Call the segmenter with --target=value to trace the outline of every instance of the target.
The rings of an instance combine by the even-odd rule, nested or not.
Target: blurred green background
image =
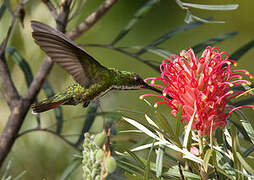
[[[237,35],[216,45],[230,54],[254,38],[254,13],[251,9],[254,5],[254,0],[237,1],[233,0],[211,0],[203,1],[201,0],[197,1],[187,1],[194,3],[217,4],[226,4],[235,3],[239,4],[239,8],[234,11],[214,11],[191,9],[192,13],[203,18],[212,17],[216,20],[227,21],[223,24],[206,24],[196,28],[178,34],[159,46],[178,54],[183,49],[187,49],[192,46],[228,32],[237,31]],[[53,180],[59,178],[73,157],[78,152],[55,136],[44,132],[33,132],[19,138],[15,144],[4,165],[10,160],[12,161],[10,174],[14,176],[25,170],[26,172],[22,179],[42,179]],[[184,24],[185,13],[174,1],[166,0],[161,0],[153,8],[117,45],[120,46],[137,46],[144,45],[154,40],[163,34],[179,26]],[[15,46],[30,65],[34,75],[37,72],[45,55],[34,42],[31,35],[30,20],[37,20],[55,26],[54,22],[44,4],[39,1],[34,1],[30,0],[25,6],[25,13],[24,28],[17,22],[9,45]],[[75,42],[80,43],[91,43],[106,44],[112,41],[133,16],[136,11],[147,1],[145,0],[120,0],[98,23],[80,38]],[[102,64],[106,66],[136,72],[143,77],[158,76],[158,72],[130,57],[111,50],[95,47],[86,47],[85,49]],[[140,112],[147,112],[147,106],[144,102],[139,100],[139,96],[146,91],[111,91],[101,99],[101,111],[107,111],[128,110]],[[85,109],[81,105],[77,106],[63,106],[65,124],[64,122],[63,134],[70,135],[70,139],[76,139],[81,127],[83,123],[83,118],[76,118],[85,114]],[[55,65],[48,78],[55,92],[59,92],[72,83],[73,81],[69,74],[59,67]],[[12,77],[20,93],[25,94],[27,89],[22,71],[12,61],[8,61]],[[86,5],[81,14],[71,22],[67,28],[67,32],[80,22],[95,9],[103,0],[88,0]],[[252,49],[241,58],[238,67],[248,69],[253,75],[254,71],[254,63],[253,59],[254,49]],[[0,125],[0,132],[1,132],[8,118],[9,110],[5,102],[1,99],[0,104],[0,112],[1,116]],[[10,15],[8,11],[3,17],[0,22],[0,41],[4,39],[10,20]],[[55,123],[55,118],[52,110],[41,115],[42,123],[42,127],[47,127]],[[35,116],[30,111],[26,118],[21,131],[37,126]],[[102,118],[97,118],[90,132],[98,132],[102,127]],[[81,179],[82,175],[81,168],[78,168],[72,175],[70,179]],[[163,59],[147,52],[143,57],[155,60],[159,62]],[[120,137],[123,145],[128,139],[134,137]],[[9,2],[14,6],[20,1],[12,0]],[[42,90],[39,95],[40,100],[45,97]],[[119,125],[122,130],[124,125],[120,121]]]

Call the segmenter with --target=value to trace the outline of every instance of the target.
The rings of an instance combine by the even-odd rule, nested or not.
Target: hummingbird
[[[70,74],[76,82],[67,88],[62,92],[56,94],[52,97],[31,105],[33,113],[40,113],[54,108],[60,105],[76,105],[82,102],[84,107],[87,107],[91,101],[97,99],[105,94],[109,91],[114,89],[121,90],[126,90],[149,89],[162,94],[160,90],[148,85],[138,74],[126,71],[122,71],[112,68],[107,68],[103,66],[78,45],[77,45],[64,34],[61,32],[45,24],[35,21],[31,21],[31,25],[33,30],[32,35],[35,41],[46,54],[50,57],[52,61],[56,63],[66,70]]]

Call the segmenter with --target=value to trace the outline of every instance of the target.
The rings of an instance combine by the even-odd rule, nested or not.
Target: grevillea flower
[[[208,46],[203,52],[200,58],[197,58],[192,49],[185,51],[184,50],[178,55],[172,55],[169,60],[165,59],[160,66],[161,76],[157,78],[155,77],[147,78],[146,81],[151,81],[151,85],[162,89],[164,95],[148,94],[141,95],[141,99],[147,96],[153,96],[160,97],[163,101],[155,102],[155,108],[159,103],[164,103],[171,108],[171,114],[176,117],[181,104],[182,106],[182,113],[181,120],[188,123],[195,112],[192,128],[198,131],[199,135],[208,135],[212,124],[213,124],[213,131],[218,127],[224,128],[226,124],[226,119],[231,113],[240,108],[247,107],[254,108],[254,105],[246,105],[235,107],[226,104],[233,98],[245,92],[238,90],[233,91],[233,87],[243,84],[251,84],[249,80],[244,80],[242,76],[246,76],[252,79],[252,77],[248,71],[242,69],[236,70],[232,70],[231,67],[232,63],[236,66],[236,61],[229,60],[229,54],[225,52],[220,52],[218,48]],[[156,81],[161,81],[163,85],[155,84]],[[172,99],[168,99],[169,95]]]

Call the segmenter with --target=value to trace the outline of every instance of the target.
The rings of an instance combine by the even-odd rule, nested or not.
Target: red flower
[[[154,103],[155,107],[160,103],[164,103],[171,108],[171,114],[176,117],[180,105],[182,105],[183,112],[181,118],[188,123],[194,112],[195,112],[192,128],[198,131],[200,135],[205,135],[209,134],[212,120],[213,122],[213,131],[218,127],[224,128],[226,124],[226,119],[231,113],[237,109],[245,107],[250,107],[254,108],[252,105],[245,105],[237,107],[228,106],[227,104],[231,99],[245,92],[242,91],[233,91],[232,88],[238,85],[245,84],[251,85],[249,81],[242,79],[244,75],[252,79],[252,77],[248,71],[240,69],[241,70],[231,70],[231,64],[236,65],[236,62],[228,59],[229,55],[225,52],[219,52],[219,48],[208,46],[203,52],[201,57],[198,60],[192,49],[180,52],[180,56],[176,55],[171,55],[170,60],[164,59],[160,67],[161,75],[159,78],[152,77],[145,80],[152,80],[150,85],[163,89],[163,95],[147,94],[142,95],[141,98],[148,96],[156,96],[162,98],[162,101]],[[156,81],[161,81],[163,85],[154,84]],[[167,99],[167,94],[173,99]],[[226,113],[225,109],[229,109],[229,113]]]

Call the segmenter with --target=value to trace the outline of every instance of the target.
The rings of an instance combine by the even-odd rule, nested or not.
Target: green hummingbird
[[[33,30],[32,35],[36,42],[46,54],[50,57],[53,62],[55,62],[71,74],[76,83],[50,98],[42,101],[31,106],[34,113],[40,113],[54,108],[60,105],[76,105],[83,102],[84,107],[88,106],[91,101],[100,97],[110,90],[114,89],[125,90],[148,89],[161,93],[161,91],[147,84],[140,76],[135,73],[124,71],[120,71],[116,69],[104,67],[90,55],[61,32],[49,26],[36,21],[32,21],[31,24]]]

